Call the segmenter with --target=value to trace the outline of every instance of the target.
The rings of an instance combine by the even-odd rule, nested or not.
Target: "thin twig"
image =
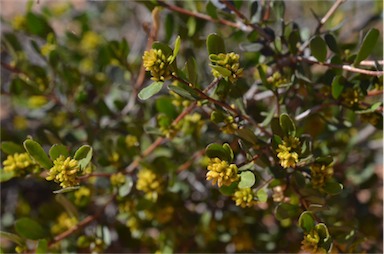
[[[233,4],[232,4],[227,0],[221,0],[221,2],[225,4],[228,9],[229,9],[237,15],[242,21],[244,25],[250,27],[254,30],[256,31],[263,37],[269,41],[271,40],[271,38],[261,27],[256,24],[252,24],[247,18],[246,16],[242,14],[239,10],[237,10]]]
[[[359,73],[372,76],[382,76],[384,73],[384,71],[375,71],[362,69],[358,68],[345,64],[338,64],[326,63],[322,63],[318,61],[313,58],[306,58],[304,57],[298,56],[297,55],[296,60],[313,64],[321,65],[330,67],[335,68],[342,69],[351,72]]]
[[[158,137],[153,144],[146,149],[141,155],[141,156],[136,158],[132,163],[126,167],[125,172],[129,174],[135,170],[139,164],[141,160],[153,152],[157,147],[163,143],[166,139],[165,137]],[[189,107],[185,108],[171,124],[171,126],[174,126],[179,122],[187,115],[195,109],[197,105],[197,103],[195,100]],[[216,84],[217,85],[220,80],[221,79],[216,79],[210,83],[207,88],[204,89],[206,92],[213,88]]]
[[[316,29],[316,33],[318,33],[322,27],[327,21],[335,12],[340,5],[347,0],[337,0],[328,11],[320,21],[317,26]]]
[[[106,207],[107,206],[115,199],[116,195],[115,193],[97,212],[93,215],[88,216],[76,225],[75,226],[60,234],[55,237],[54,238],[49,244],[49,248],[53,247],[55,244],[68,237],[74,233],[82,229],[89,224],[94,221],[102,214]]]

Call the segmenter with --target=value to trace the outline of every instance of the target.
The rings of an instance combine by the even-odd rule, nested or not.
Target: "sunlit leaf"
[[[51,161],[46,153],[39,143],[30,139],[28,139],[23,143],[24,145],[24,147],[31,157],[44,168],[47,169],[51,168],[53,165],[52,161]]]
[[[367,32],[367,33],[364,38],[356,57],[354,63],[355,66],[365,59],[370,55],[374,48],[374,47],[376,44],[379,37],[380,32],[377,29],[373,28]]]
[[[158,93],[162,88],[164,83],[162,82],[154,82],[148,86],[144,88],[139,92],[138,97],[142,100],[146,100]]]

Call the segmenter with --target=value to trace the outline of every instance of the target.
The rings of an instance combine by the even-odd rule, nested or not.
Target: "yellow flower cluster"
[[[77,225],[78,221],[77,218],[73,217],[70,217],[67,213],[63,212],[64,213],[61,213],[57,219],[57,223],[52,226],[51,229],[52,234],[58,234],[63,232]]]
[[[278,152],[277,156],[280,160],[281,167],[288,168],[290,167],[295,168],[299,156],[296,149],[300,148],[300,142],[298,138],[296,137],[288,136],[290,137],[284,137],[282,144],[279,144],[277,150],[276,148],[276,152]]]
[[[257,203],[257,202],[254,198],[256,197],[251,189],[252,188],[243,188],[245,189],[240,189],[235,192],[233,196],[233,200],[236,202],[236,206],[241,206],[242,208],[249,207],[250,207]]]
[[[222,133],[231,134],[235,133],[236,130],[238,130],[238,125],[235,121],[233,117],[234,116],[229,116],[224,119],[224,121],[225,125],[219,129],[224,132]]]
[[[151,79],[155,81],[163,81],[171,78],[171,72],[169,67],[172,60],[172,55],[167,58],[162,51],[163,50],[157,49],[152,49],[144,52],[143,59],[143,66],[144,66],[146,70],[151,72],[152,77]]]
[[[138,179],[137,178],[136,188],[139,190],[144,192],[146,198],[151,200],[156,201],[159,193],[161,193],[162,189],[162,179],[155,173],[152,170],[145,168],[139,171],[137,175]]]
[[[125,143],[128,148],[136,146],[138,146],[139,143],[137,137],[132,135],[127,135],[125,138]]]
[[[285,78],[281,76],[280,72],[274,72],[273,75],[267,78],[267,82],[277,88],[285,84],[289,83],[289,81]]]
[[[111,175],[110,180],[112,186],[117,187],[124,185],[124,184],[126,181],[125,175],[123,173],[119,172],[118,173]]]
[[[347,88],[341,95],[341,102],[348,107],[352,107],[358,104],[361,97],[359,91],[356,89],[351,88]]]
[[[53,180],[58,183],[64,188],[75,186],[79,184],[79,180],[77,177],[78,173],[80,172],[80,168],[78,164],[78,161],[70,158],[70,157],[65,158],[65,157],[61,155],[61,156],[54,160],[54,166],[49,170],[48,175],[46,178],[47,181]]]
[[[78,189],[78,190],[74,192],[74,196],[75,198],[74,203],[79,206],[83,206],[87,204],[90,199],[91,194],[91,190],[88,188],[83,186]]]
[[[320,239],[318,232],[314,229],[312,229],[308,234],[304,235],[304,240],[301,242],[302,244],[301,248],[306,252],[311,253],[327,253],[325,249],[318,246]]]
[[[228,78],[231,83],[235,83],[239,77],[240,79],[241,75],[242,77],[243,69],[238,67],[240,67],[239,60],[239,55],[233,52],[229,53],[226,54],[222,53],[221,53],[217,55],[214,54],[210,55],[210,59],[212,63],[216,66],[219,66],[224,68],[230,71],[231,73],[228,77]],[[220,72],[212,68],[212,73],[214,76],[218,78],[223,76]]]
[[[210,163],[207,168],[208,170],[206,177],[207,180],[212,180],[212,185],[216,184],[216,182],[220,188],[223,185],[227,185],[227,186],[231,184],[239,179],[238,171],[238,167],[234,164],[229,165],[227,161],[223,161],[218,158],[215,158],[211,159]]]
[[[333,173],[333,168],[329,166],[327,166],[320,164],[316,164],[316,163],[310,166],[311,174],[311,182],[313,187],[317,189],[321,189],[325,182],[332,177]]]
[[[23,176],[29,173],[31,173],[36,171],[40,168],[39,167],[32,159],[29,155],[28,153],[14,153],[16,154],[8,155],[7,158],[3,163],[5,172],[13,172],[14,176]]]

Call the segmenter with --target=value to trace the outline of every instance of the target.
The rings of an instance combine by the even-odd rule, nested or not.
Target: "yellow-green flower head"
[[[58,183],[64,188],[75,186],[79,184],[79,180],[77,176],[80,172],[80,168],[78,164],[78,161],[70,158],[70,157],[65,158],[65,157],[61,155],[61,156],[54,160],[54,166],[49,170],[48,175],[45,180],[53,180]]]
[[[7,158],[3,163],[5,173],[6,172],[12,172],[16,176],[23,176],[29,173],[36,172],[39,168],[39,167],[32,159],[29,155],[28,153],[14,153],[16,154],[8,155]]]
[[[311,182],[313,187],[317,189],[322,189],[322,188],[326,181],[332,177],[333,175],[333,168],[330,166],[326,166],[321,164],[315,163],[310,166],[311,174]]]
[[[75,198],[74,203],[79,206],[83,206],[87,204],[90,199],[91,194],[91,190],[87,187],[83,186],[78,189],[78,190],[74,192],[74,196]]]
[[[358,90],[353,88],[347,88],[341,95],[341,102],[348,107],[352,107],[358,105],[359,102],[361,98],[360,94]]]
[[[235,192],[233,196],[233,200],[236,202],[236,206],[241,206],[242,208],[249,207],[250,207],[257,203],[256,199],[255,201],[254,198],[255,196],[251,188],[243,188],[245,189],[240,189]]]
[[[163,81],[171,78],[170,64],[172,60],[171,56],[167,58],[163,52],[159,49],[150,49],[149,51],[145,51],[143,57],[143,66],[144,66],[146,70],[151,72],[152,77],[151,79],[155,81]]]
[[[111,175],[110,180],[112,186],[117,187],[124,185],[124,184],[126,181],[125,175],[123,173],[119,172],[118,173]]]
[[[231,83],[235,83],[239,77],[240,78],[242,76],[243,70],[240,66],[239,59],[239,55],[233,52],[229,53],[221,53],[217,55],[214,54],[210,55],[211,62],[215,65],[218,66],[222,67],[230,71],[231,72],[229,76],[228,76],[224,78],[228,78]],[[223,76],[220,72],[212,68],[212,73],[216,78],[223,77]]]
[[[159,193],[161,193],[162,189],[162,179],[155,173],[151,170],[146,168],[144,168],[139,171],[137,175],[138,179],[137,178],[136,188],[139,190],[144,192],[146,197],[147,198],[151,200],[156,200]]]
[[[280,87],[280,86],[288,83],[289,82],[286,78],[281,76],[280,72],[274,72],[273,75],[267,78],[267,82],[275,87]]]
[[[125,143],[128,148],[136,146],[140,145],[139,144],[137,137],[132,135],[127,135],[125,138]]]
[[[298,151],[300,147],[300,142],[298,138],[296,137],[288,136],[290,137],[284,137],[282,144],[279,144],[277,150],[276,148],[276,152],[278,152],[277,156],[280,160],[281,167],[288,168],[290,167],[295,168],[298,161],[299,156]]]
[[[224,121],[225,125],[219,129],[224,132],[223,133],[229,134],[233,134],[239,128],[237,123],[235,121],[233,117],[234,116],[229,116],[224,119]]]
[[[320,239],[318,232],[314,229],[312,229],[308,234],[304,235],[304,240],[300,243],[302,243],[301,249],[309,253],[326,253],[326,251],[325,249],[318,246]]]
[[[81,41],[80,46],[81,44],[81,49],[85,51],[85,52],[89,52],[89,53],[93,51],[97,48],[99,47],[102,42],[102,38],[100,35],[93,31],[87,31],[84,35]]]
[[[52,234],[56,235],[57,234],[61,233],[77,225],[78,221],[75,217],[70,217],[67,213],[63,212],[64,213],[61,213],[57,219],[57,223],[52,226],[51,229]]]
[[[212,185],[213,185],[217,183],[219,188],[223,185],[227,186],[231,184],[239,179],[238,171],[238,167],[234,164],[229,165],[227,161],[223,161],[218,158],[214,158],[212,159],[211,159],[210,163],[207,168],[208,170],[206,177],[207,180],[212,180]]]

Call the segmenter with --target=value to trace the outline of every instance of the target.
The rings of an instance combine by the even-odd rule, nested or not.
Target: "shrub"
[[[25,13],[5,20],[2,35],[2,94],[5,116],[2,122],[2,232],[2,252],[59,252],[166,252],[382,252],[382,167],[381,146],[383,122],[382,89],[382,41],[379,30],[370,23],[361,28],[360,36],[350,36],[348,43],[341,37],[348,24],[339,22],[341,18],[349,18],[343,6],[360,5],[340,0],[314,5],[318,10],[299,4],[307,13],[310,9],[315,17],[302,16],[307,21],[315,21],[313,28],[291,20],[286,6],[299,3],[276,1],[171,1],[156,0],[139,2],[87,2],[84,10],[63,2],[44,6],[30,1]],[[382,13],[382,3],[374,2],[372,10]]]

